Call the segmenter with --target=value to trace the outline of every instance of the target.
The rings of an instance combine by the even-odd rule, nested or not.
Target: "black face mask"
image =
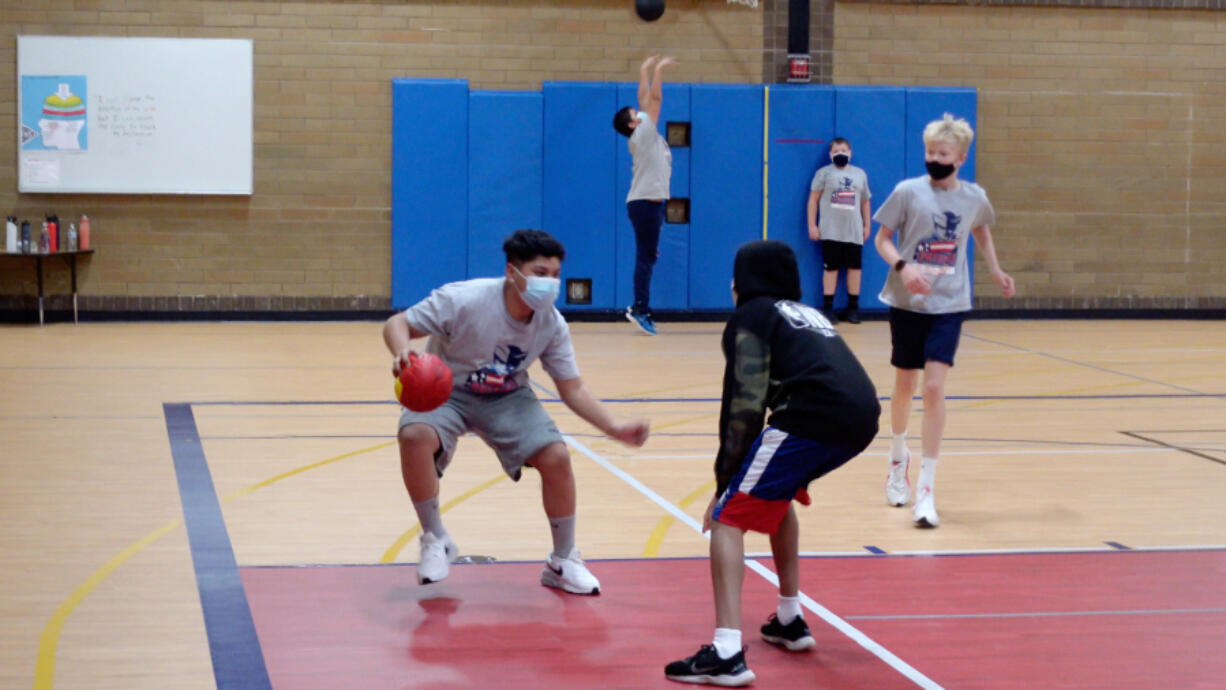
[[[942,180],[947,178],[955,172],[956,167],[952,164],[944,164],[934,161],[926,161],[925,164],[927,172],[932,179],[937,180]]]
[[[841,167],[847,165],[850,159],[849,155],[840,153],[841,154],[834,154],[832,157],[832,161],[836,166]]]

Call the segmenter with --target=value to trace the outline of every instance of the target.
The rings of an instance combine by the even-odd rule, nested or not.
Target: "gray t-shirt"
[[[820,192],[818,214],[818,222],[822,239],[859,244],[863,244],[864,220],[861,210],[861,202],[872,197],[864,169],[849,164],[841,168],[829,164],[818,169],[813,177],[810,188],[811,192]]]
[[[633,175],[629,192],[625,201],[665,199],[670,197],[670,183],[672,159],[670,149],[665,139],[657,130],[657,124],[644,112],[640,111],[639,123],[632,132],[628,142],[633,164]]]
[[[503,295],[504,278],[482,278],[446,284],[403,313],[412,329],[430,334],[426,351],[439,355],[453,372],[454,387],[476,394],[494,394],[510,392],[528,384],[528,368],[539,357],[545,371],[556,380],[576,379],[579,375],[567,324],[556,308],[536,311],[528,323],[516,321],[506,310]]]
[[[984,190],[975,183],[960,180],[956,189],[948,191],[933,186],[927,175],[901,181],[873,217],[880,225],[895,231],[895,243],[902,258],[922,271],[933,287],[929,295],[913,294],[906,289],[898,271],[890,270],[879,298],[882,302],[901,309],[930,314],[952,313],[971,310],[971,287],[966,254],[968,239],[973,228],[994,225],[994,210]]]

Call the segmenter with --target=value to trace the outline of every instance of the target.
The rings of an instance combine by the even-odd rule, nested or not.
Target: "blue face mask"
[[[560,291],[560,278],[540,276],[526,276],[516,268],[512,268],[526,280],[525,290],[519,291],[520,296],[527,305],[535,311],[549,308],[554,304]]]

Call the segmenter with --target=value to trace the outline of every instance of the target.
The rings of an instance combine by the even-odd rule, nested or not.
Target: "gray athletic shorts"
[[[403,409],[398,428],[416,423],[427,424],[437,433],[442,445],[435,457],[436,468],[440,478],[453,457],[458,438],[466,432],[473,432],[494,450],[505,472],[512,479],[518,482],[524,462],[550,444],[563,441],[562,435],[531,389],[526,386],[509,393],[497,395],[476,395],[456,389],[445,404],[424,414]]]

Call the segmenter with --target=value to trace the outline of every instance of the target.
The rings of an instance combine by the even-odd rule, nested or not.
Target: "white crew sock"
[[[570,557],[575,545],[575,515],[557,518],[549,518],[549,522],[554,546],[553,554],[560,559],[565,559]]]
[[[446,537],[447,533],[441,521],[441,515],[438,497],[437,496],[412,504],[421,525],[423,533],[428,532],[437,537]]]
[[[907,452],[906,445],[907,431],[892,435],[890,458],[893,460],[905,461]]]
[[[714,636],[713,644],[717,652],[721,659],[728,659],[734,656],[742,650],[742,635],[741,630],[737,629],[721,628],[716,628]]]
[[[778,599],[777,614],[777,619],[779,623],[785,626],[789,624],[796,618],[802,616],[802,610],[797,596],[789,597],[779,595]]]
[[[935,477],[938,462],[938,458],[934,457],[923,457],[921,463],[921,469],[917,485],[919,489],[927,488],[931,491],[934,487]]]

